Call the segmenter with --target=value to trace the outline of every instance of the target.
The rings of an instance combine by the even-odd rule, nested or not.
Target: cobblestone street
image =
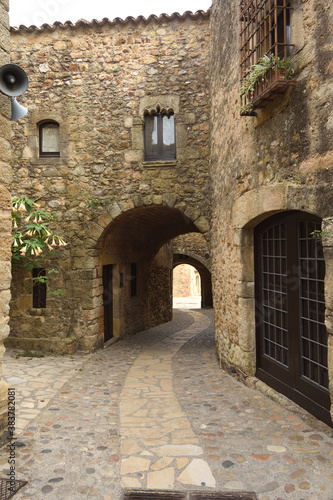
[[[220,369],[215,353],[214,339],[213,310],[174,310],[174,321],[121,340],[94,354],[30,359],[19,357],[12,351],[6,352],[4,377],[16,391],[18,440],[16,447],[16,479],[28,480],[28,484],[15,495],[15,499],[54,500],[73,500],[80,499],[119,500],[124,488],[199,490],[214,492],[247,491],[255,492],[259,500],[309,499],[333,500],[333,431],[321,423],[313,429],[297,415],[278,405],[262,394],[247,387]],[[8,449],[1,448],[0,477],[4,478],[8,472]]]

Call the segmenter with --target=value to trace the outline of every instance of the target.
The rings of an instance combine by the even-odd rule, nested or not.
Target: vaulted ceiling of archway
[[[176,209],[163,206],[150,206],[137,208],[123,214],[116,219],[109,227],[104,238],[103,247],[103,251],[120,253],[150,253],[154,254],[160,247],[171,239],[179,235],[191,232],[199,232],[196,227],[183,213]]]

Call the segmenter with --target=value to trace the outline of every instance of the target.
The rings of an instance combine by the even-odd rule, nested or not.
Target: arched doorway
[[[149,205],[135,208],[121,214],[106,228],[100,242],[100,250],[103,280],[103,309],[104,319],[101,323],[104,334],[104,341],[108,340],[112,335],[119,336],[133,333],[162,323],[172,319],[172,278],[173,254],[170,241],[177,236],[189,233],[200,233],[195,223],[177,209],[162,205]]]
[[[200,290],[201,300],[200,307],[213,307],[211,272],[209,270],[204,262],[201,261],[205,260],[199,256],[188,255],[183,253],[182,254],[174,253],[173,258],[173,269],[175,269],[179,266],[185,264],[192,267],[196,271],[192,273],[193,281],[193,290],[195,290],[196,285],[198,278],[200,281]]]
[[[180,264],[174,267],[173,272],[173,281],[172,279],[173,287],[173,308],[177,308],[196,309],[201,308],[201,278],[199,273],[194,266],[184,263],[185,264]]]
[[[255,277],[257,367],[256,376],[303,407],[319,418],[331,425],[330,412],[330,399],[328,385],[328,337],[325,325],[325,304],[324,289],[325,267],[321,238],[315,237],[314,232],[321,229],[321,218],[302,212],[290,212],[275,215],[267,219],[255,228]]]

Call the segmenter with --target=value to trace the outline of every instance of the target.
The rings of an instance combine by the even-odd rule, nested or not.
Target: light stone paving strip
[[[208,317],[193,311],[189,313],[195,321],[190,327],[182,330],[159,342],[158,346],[151,346],[136,359],[126,378],[120,398],[120,432],[122,437],[121,448],[122,455],[121,466],[122,486],[130,488],[173,489],[177,481],[186,485],[215,487],[215,479],[208,464],[201,456],[203,452],[187,418],[181,407],[173,390],[172,358],[184,344],[209,327],[211,322]]]

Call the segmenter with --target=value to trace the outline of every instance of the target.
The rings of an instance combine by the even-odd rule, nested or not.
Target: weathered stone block
[[[236,292],[238,297],[245,298],[254,298],[254,282],[246,282],[238,281],[236,285]]]
[[[0,48],[5,51],[8,52],[9,52],[10,43],[9,32],[7,27],[1,23],[0,26]],[[3,19],[4,21],[4,17],[3,15]]]
[[[119,201],[118,204],[123,213],[131,210],[134,208],[134,203],[132,199],[128,199],[130,200]]]
[[[238,343],[240,348],[244,351],[252,353],[254,356],[255,348],[255,319],[254,315],[255,303],[253,296],[252,298],[239,298],[238,301],[239,312],[238,319]]]
[[[8,290],[10,289],[11,281],[11,264],[8,262],[0,261],[0,290]]]
[[[124,157],[126,162],[137,162],[141,160],[142,162],[142,149],[138,150],[134,149],[136,150],[128,150],[124,152]]]
[[[108,212],[112,218],[112,219],[116,219],[122,212],[122,211],[118,204],[114,203],[114,204],[107,208]]]
[[[8,336],[10,332],[10,329],[8,324],[6,321],[2,320],[1,322],[0,320],[0,346]],[[8,315],[7,318],[8,320]],[[1,358],[2,360],[2,357]]]
[[[195,220],[195,224],[198,229],[203,233],[204,233],[210,230],[210,224],[208,220],[204,217],[202,216],[198,218],[200,219]]]

